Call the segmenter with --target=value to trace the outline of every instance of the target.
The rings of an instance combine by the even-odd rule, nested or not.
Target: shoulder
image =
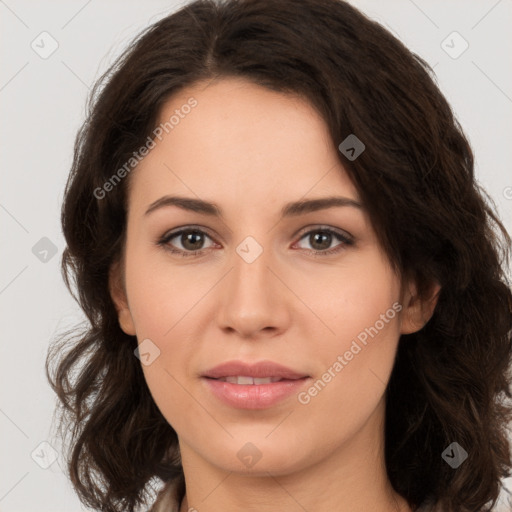
[[[431,498],[426,498],[421,504],[414,512],[442,512],[441,508],[437,505],[435,500]]]
[[[425,500],[418,508],[413,511],[415,512],[445,512],[446,509],[442,508],[435,500],[430,498]],[[491,510],[490,512],[509,512],[512,510],[509,505],[503,504],[505,503],[498,502]]]
[[[164,487],[160,490],[154,503],[148,512],[179,512],[180,505],[182,497],[182,483],[180,478],[176,478],[165,483]]]

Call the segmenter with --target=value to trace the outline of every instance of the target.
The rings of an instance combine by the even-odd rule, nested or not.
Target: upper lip
[[[203,373],[202,376],[216,379],[231,376],[247,376],[255,378],[276,377],[283,379],[297,380],[309,376],[303,373],[294,371],[282,365],[269,361],[261,361],[253,364],[234,360],[225,362],[210,369]]]

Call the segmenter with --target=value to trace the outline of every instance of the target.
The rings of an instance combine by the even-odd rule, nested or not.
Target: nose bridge
[[[279,327],[283,319],[282,315],[285,310],[284,298],[278,288],[282,285],[271,270],[273,259],[271,249],[265,247],[257,241],[255,237],[248,236],[237,245],[231,260],[231,270],[226,277],[227,281],[221,288],[221,298],[219,302],[219,320],[224,328],[229,327],[246,336],[268,327]]]
[[[231,279],[231,287],[233,293],[239,295],[238,300],[249,300],[255,295],[259,296],[271,292],[273,286],[270,282],[274,277],[268,268],[271,264],[272,255],[270,247],[266,247],[252,236],[247,236],[235,249],[235,253],[233,256],[233,269]]]

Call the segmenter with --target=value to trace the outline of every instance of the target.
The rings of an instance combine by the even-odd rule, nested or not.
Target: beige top
[[[184,495],[184,486],[183,479],[179,478],[170,481],[166,484],[159,493],[155,502],[152,507],[148,512],[178,512]],[[425,500],[421,506],[415,512],[440,512],[431,500]]]
[[[148,512],[178,512],[184,495],[184,483],[183,478],[179,478],[168,481],[159,493],[156,500],[152,507]]]

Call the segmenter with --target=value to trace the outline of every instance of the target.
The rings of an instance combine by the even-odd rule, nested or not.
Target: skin
[[[385,388],[391,374],[400,334],[418,331],[432,315],[436,300],[419,300],[414,283],[403,283],[391,268],[363,208],[336,207],[280,220],[279,212],[286,202],[336,195],[360,201],[357,191],[347,176],[322,118],[308,103],[297,97],[274,92],[241,79],[226,78],[197,83],[169,99],[160,113],[164,122],[193,95],[199,104],[155,146],[132,173],[128,203],[127,238],[122,265],[113,265],[109,283],[122,329],[142,342],[148,337],[161,353],[150,365],[142,365],[147,384],[159,409],[178,435],[187,491],[179,512],[194,508],[201,512],[217,512],[221,510],[347,512],[411,510],[406,501],[391,488],[384,464]],[[358,334],[374,324],[397,302],[403,307],[308,404],[300,404],[295,394],[269,409],[251,411],[227,406],[209,392],[199,374],[232,358],[247,361],[272,360],[311,376],[314,383],[347,351]],[[155,242],[173,229],[193,225],[207,231],[203,241],[194,241],[204,254],[184,258],[171,253]],[[144,215],[149,205],[167,193],[215,202],[224,211],[221,219],[168,206]],[[323,225],[353,236],[354,243],[348,246],[335,237],[323,244],[304,234]],[[248,264],[235,250],[247,236],[253,237],[264,250],[256,260]],[[256,446],[262,458],[249,468],[236,455],[248,441]],[[192,252],[186,238],[178,235],[166,245]],[[342,247],[339,253],[315,257],[308,253],[337,247]],[[432,297],[440,290],[434,286]]]

